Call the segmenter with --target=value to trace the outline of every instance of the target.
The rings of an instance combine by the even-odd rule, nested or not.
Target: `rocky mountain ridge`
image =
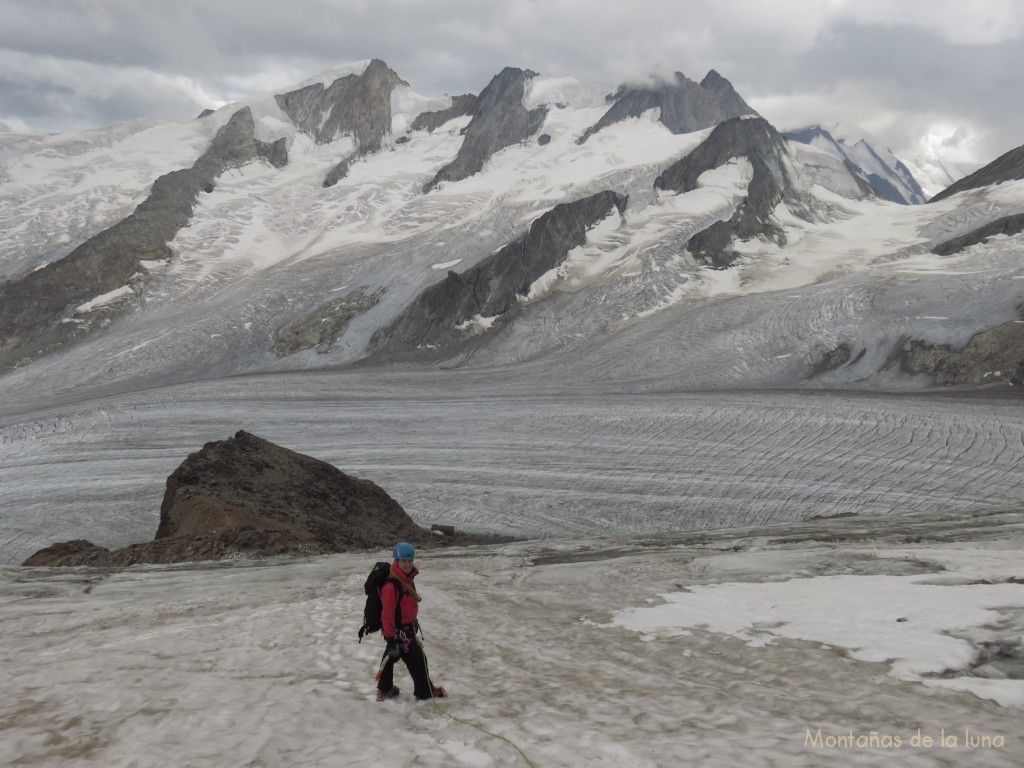
[[[674,80],[649,86],[623,86],[610,98],[611,106],[596,124],[587,129],[577,141],[581,144],[602,129],[629,118],[635,118],[650,110],[658,110],[658,120],[674,134],[690,133],[708,128],[735,117],[757,114],[742,98],[727,80],[712,69],[698,85],[678,71],[674,75]]]
[[[946,259],[979,247],[1005,271],[1024,208],[1014,185],[994,185],[996,179],[1016,180],[1012,152],[970,196],[953,194],[926,214],[885,208],[885,186],[849,149],[794,144],[755,114],[727,80],[712,69],[699,84],[678,73],[671,83],[620,87],[608,101],[578,82],[508,66],[476,96],[422,97],[382,61],[373,60],[332,78],[225,107],[180,130],[201,151],[188,167],[158,175],[135,210],[62,256],[23,270],[0,285],[0,365],[19,392],[46,391],[68,366],[88,382],[161,381],[341,365],[508,365],[562,354],[587,341],[591,350],[616,349],[623,334],[652,339],[660,326],[688,329],[670,354],[646,355],[641,344],[614,363],[659,381],[675,381],[679,370],[707,370],[698,381],[780,385],[920,386],[936,365],[910,366],[896,379],[892,363],[912,343],[937,355],[963,350],[972,337],[1016,320],[1021,295],[995,275],[983,288],[957,283],[959,272],[914,266],[973,307],[953,321],[931,308],[930,293],[914,315],[891,306],[884,321],[900,332],[873,329],[883,318],[865,304],[823,309],[811,335],[787,327],[763,332],[744,374],[703,352],[699,328],[727,329],[757,301],[785,302],[786,290],[812,293],[838,276],[884,265],[900,281],[898,265],[931,254]],[[21,221],[11,225],[2,260],[17,252],[33,230]],[[11,166],[13,187],[30,200],[35,178]],[[761,356],[779,334],[796,350]],[[59,217],[31,220],[52,239]],[[894,162],[892,188],[913,186]],[[667,362],[699,353],[700,367]],[[942,377],[942,383],[975,384],[965,376]],[[846,228],[857,219],[884,227]],[[581,362],[578,375],[588,376],[595,365]],[[98,181],[81,194],[103,194]],[[63,183],[59,169],[47,184]]]
[[[983,187],[1008,181],[1024,179],[1024,145],[1002,155],[982,168],[958,181],[932,198],[929,202],[938,202],[960,192]]]

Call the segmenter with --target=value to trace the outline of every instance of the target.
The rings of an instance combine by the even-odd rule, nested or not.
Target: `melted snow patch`
[[[650,636],[660,634],[677,635],[694,627],[727,634],[745,641],[749,647],[765,647],[780,637],[822,643],[847,649],[854,659],[890,663],[893,676],[914,682],[949,669],[963,669],[972,663],[976,653],[970,641],[952,635],[1001,621],[999,609],[1024,609],[1024,584],[936,585],[919,576],[888,576],[844,575],[761,583],[729,583],[692,586],[688,592],[663,594],[664,604],[622,610],[613,617],[612,624]],[[928,684],[970,690],[979,696],[993,698],[1003,705],[1024,706],[1024,680],[994,681],[964,676],[952,679],[927,678]]]
[[[86,313],[96,309],[113,303],[133,292],[132,288],[126,285],[105,294],[98,296],[90,301],[78,306],[75,310],[76,313]]]
[[[466,321],[457,325],[456,328],[461,331],[467,331],[473,334],[483,333],[490,329],[494,323],[500,316],[484,317],[478,314]]]
[[[431,265],[431,269],[436,270],[447,270],[459,264],[463,260],[461,258],[446,262],[438,263]]]

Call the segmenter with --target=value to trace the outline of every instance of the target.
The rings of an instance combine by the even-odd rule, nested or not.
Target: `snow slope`
[[[168,765],[367,766],[398,762],[423,766],[726,766],[951,765],[1008,768],[1024,761],[1020,724],[1024,681],[979,678],[970,668],[991,644],[1020,642],[1024,587],[1020,582],[1021,513],[995,515],[922,515],[899,519],[846,518],[801,525],[679,536],[587,539],[420,553],[423,632],[432,676],[451,696],[436,703],[414,703],[405,671],[395,672],[403,694],[387,704],[373,701],[374,675],[383,645],[377,637],[357,645],[366,571],[383,551],[281,562],[139,567],[117,572],[0,568],[0,619],[3,625],[0,761],[9,765],[135,767]]]

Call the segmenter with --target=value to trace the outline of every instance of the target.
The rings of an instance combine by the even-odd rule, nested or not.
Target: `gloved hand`
[[[386,650],[386,654],[389,659],[393,661],[399,660],[401,653],[401,646],[398,640],[394,638],[385,639],[387,643]]]

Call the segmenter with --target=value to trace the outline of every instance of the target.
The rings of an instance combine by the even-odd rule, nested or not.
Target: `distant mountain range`
[[[787,386],[899,388],[1022,380],[1021,296],[1017,218],[1024,212],[1019,155],[1005,158],[932,199],[914,175],[926,171],[929,188],[947,172],[908,164],[862,140],[850,145],[817,126],[780,135],[714,70],[697,83],[678,72],[670,81],[608,89],[510,67],[499,72],[479,94],[434,97],[420,94],[381,60],[352,63],[277,93],[254,96],[182,124],[141,121],[65,136],[0,136],[0,232],[0,385],[18,398],[52,397],[75,388],[123,388],[249,372],[360,366],[557,368],[560,377],[656,387]],[[955,268],[967,248],[975,271]]]
[[[926,201],[927,195],[906,165],[895,157],[890,150],[879,151],[863,139],[852,145],[847,144],[843,139],[836,139],[826,130],[819,126],[812,126],[801,130],[789,131],[784,134],[787,139],[822,149],[844,160],[851,173],[868,185],[875,194],[882,199],[902,204],[920,204]]]

